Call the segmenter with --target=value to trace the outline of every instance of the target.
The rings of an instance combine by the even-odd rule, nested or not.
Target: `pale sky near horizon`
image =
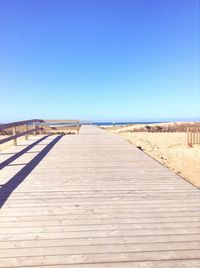
[[[100,121],[139,121],[200,120],[200,19],[200,0],[105,0],[0,0],[0,95],[1,103],[0,122],[35,118],[78,119]]]

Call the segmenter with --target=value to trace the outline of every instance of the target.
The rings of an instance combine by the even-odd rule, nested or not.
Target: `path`
[[[91,126],[83,126],[79,135],[68,135],[61,137],[38,137],[25,142],[19,146],[6,149],[0,153],[1,170],[0,177],[0,202],[2,206],[0,213],[0,268],[14,267],[27,268],[34,267],[65,268],[141,268],[200,267],[200,191],[118,136]]]

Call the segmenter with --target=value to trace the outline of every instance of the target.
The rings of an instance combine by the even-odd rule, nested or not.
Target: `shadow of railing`
[[[24,167],[16,174],[6,183],[2,185],[1,184],[0,193],[0,208],[2,207],[11,194],[25,179],[32,171],[41,161],[48,153],[54,146],[62,137],[62,135],[58,136],[53,140],[29,162],[27,163],[25,167]]]
[[[2,169],[14,161],[21,156],[26,153],[31,149],[42,141],[44,140],[49,136],[45,136],[41,138],[29,145],[22,150],[16,153],[9,158],[4,161],[0,163],[0,170]]]

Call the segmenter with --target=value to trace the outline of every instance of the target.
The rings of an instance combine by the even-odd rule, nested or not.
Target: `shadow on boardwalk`
[[[24,167],[6,183],[3,185],[1,185],[0,194],[0,208],[2,207],[11,194],[24,180],[40,162],[48,153],[54,146],[62,137],[62,135],[58,136],[54,139],[41,151]],[[25,153],[36,145],[40,142],[47,138],[47,136],[45,136],[27,147],[14,155],[0,164],[0,169],[1,169],[9,164]]]
[[[37,140],[31,144],[29,145],[19,152],[16,153],[1,163],[0,164],[0,170],[2,169],[14,161],[25,153],[32,149],[32,148],[38,144],[42,141],[46,139],[49,136],[45,136]]]

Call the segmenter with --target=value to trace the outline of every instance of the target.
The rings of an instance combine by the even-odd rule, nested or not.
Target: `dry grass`
[[[117,125],[113,126],[102,126],[101,128],[121,133],[124,132],[186,132],[188,126],[189,127],[200,127],[200,123],[196,122],[176,122],[174,123],[165,123],[145,124],[137,124],[121,126]]]

